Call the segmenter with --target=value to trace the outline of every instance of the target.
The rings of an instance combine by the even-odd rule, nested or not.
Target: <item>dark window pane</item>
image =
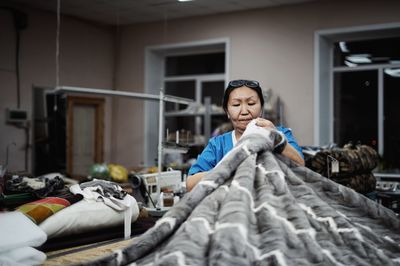
[[[193,55],[175,56],[171,56],[166,58],[166,76],[194,75],[203,74],[208,74],[225,73],[225,52],[220,53],[202,54]]]
[[[399,122],[400,112],[400,68],[398,69],[385,69],[384,82],[384,156],[384,168],[400,171],[400,126]]]
[[[400,61],[400,37],[396,37],[394,38],[390,38],[367,40],[359,41],[343,42],[339,42],[335,43],[334,48],[334,66],[357,66],[362,65],[385,64],[394,64],[394,61]]]
[[[186,98],[195,100],[195,83],[194,79],[189,81],[180,81],[166,82],[165,85],[165,94],[170,95]],[[168,111],[175,111],[184,109],[188,106],[183,104],[171,103],[167,102],[166,104],[165,102],[165,110]]]
[[[207,82],[203,82],[202,85],[202,102],[204,105],[204,98],[207,97],[211,97],[211,103],[216,105],[218,106],[222,106],[222,102],[224,90],[224,81],[209,81]]]
[[[355,72],[335,73],[334,78],[334,141],[339,145],[343,145],[349,142],[367,144],[377,148],[378,132],[378,100],[377,77],[377,71],[353,71]]]

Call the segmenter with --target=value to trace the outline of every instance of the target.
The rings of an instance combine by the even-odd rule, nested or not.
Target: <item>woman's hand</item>
[[[303,166],[305,165],[304,159],[302,157],[295,148],[294,148],[288,143],[285,147],[281,154],[293,160],[300,165]],[[256,125],[263,128],[274,129],[276,129],[275,125],[269,120],[262,118],[256,118]]]
[[[256,120],[256,125],[263,128],[276,129],[275,125],[269,120],[262,118],[258,118],[254,119]]]

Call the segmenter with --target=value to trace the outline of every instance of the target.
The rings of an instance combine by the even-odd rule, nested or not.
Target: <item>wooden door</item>
[[[104,98],[69,96],[67,98],[67,173],[73,177],[79,179],[89,175],[91,166],[95,163],[103,163],[104,137]]]

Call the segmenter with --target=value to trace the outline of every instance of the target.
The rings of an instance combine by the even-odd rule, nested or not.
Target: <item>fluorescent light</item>
[[[178,2],[188,2],[193,1],[195,0],[178,0]]]
[[[355,67],[358,65],[353,63],[352,63],[349,61],[345,60],[344,64],[345,62],[345,66],[346,65],[349,67]]]
[[[346,56],[346,60],[351,62],[352,63],[358,64],[362,64],[371,63],[372,62],[370,58],[370,54],[354,54],[356,55],[352,55]]]
[[[397,69],[386,69],[385,68],[384,73],[393,77],[400,77],[400,68],[395,68]]]
[[[344,41],[340,42],[339,41],[339,46],[342,52],[344,53],[348,53],[349,51],[347,47],[346,42],[342,42]]]

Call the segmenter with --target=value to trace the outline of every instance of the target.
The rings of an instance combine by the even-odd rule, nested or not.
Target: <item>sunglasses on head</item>
[[[259,83],[258,81],[250,80],[232,80],[234,81],[230,81],[228,85],[230,87],[236,88],[244,86],[251,88],[255,88],[260,87]]]

